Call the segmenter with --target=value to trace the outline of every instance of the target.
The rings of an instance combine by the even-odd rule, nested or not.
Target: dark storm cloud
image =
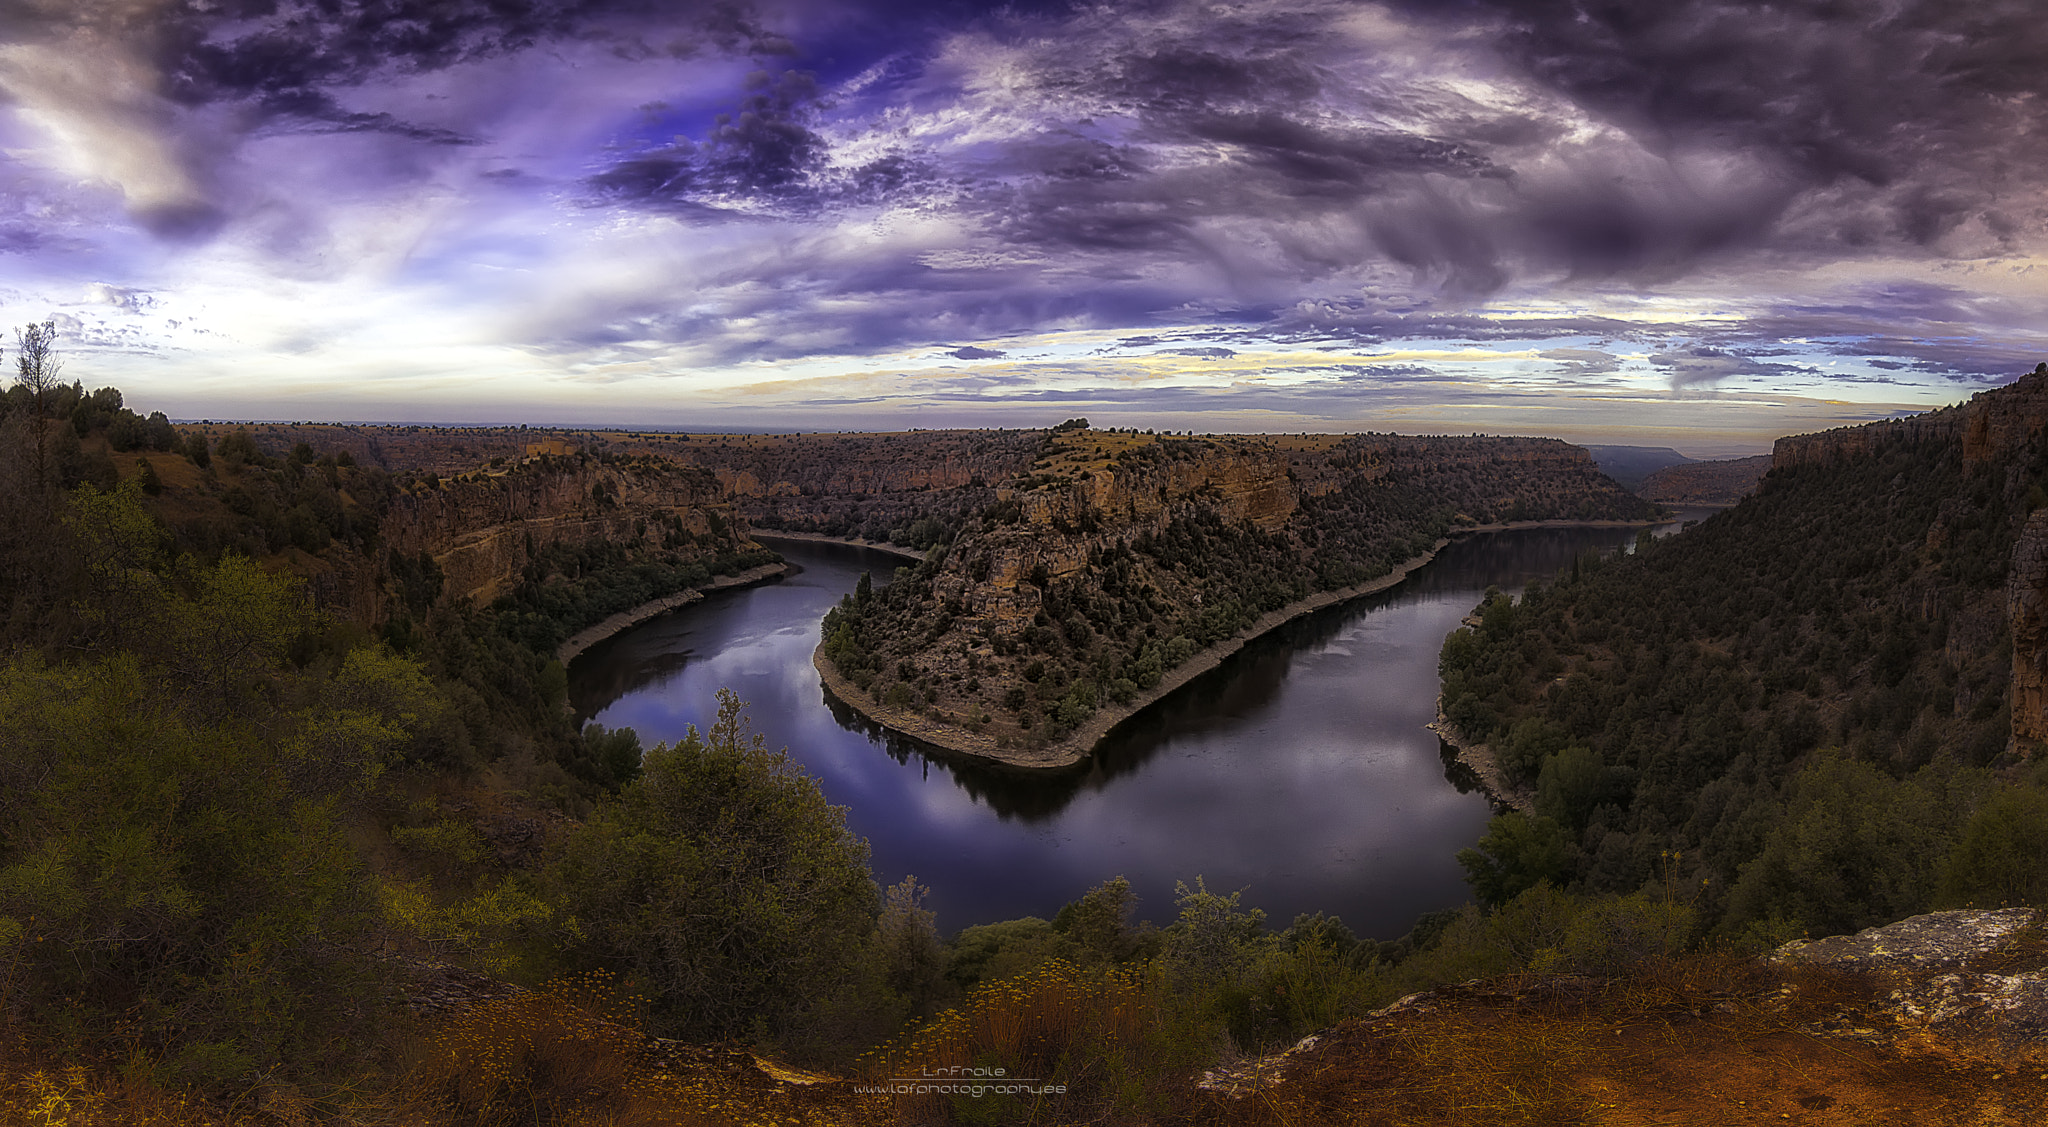
[[[974,346],[965,346],[946,353],[947,355],[964,360],[974,360],[1002,358],[1006,355],[1003,351],[986,349]]]
[[[350,133],[384,133],[423,143],[443,145],[467,145],[475,143],[475,139],[452,130],[409,123],[386,112],[356,112],[344,110],[329,94],[305,89],[292,89],[265,96],[258,104],[263,112],[271,117],[271,126],[294,131]]]
[[[1098,15],[1087,37],[1037,59],[1039,88],[1052,100],[1118,109],[1139,123],[1120,143],[1042,132],[1005,152],[1011,177],[1002,188],[969,197],[993,235],[1046,250],[1177,259],[1197,265],[1219,253],[1205,219],[1259,223],[1279,240],[1284,259],[1260,263],[1276,286],[1315,282],[1375,257],[1409,268],[1415,282],[1453,300],[1490,294],[1518,279],[1558,272],[1584,282],[1619,276],[1649,283],[1754,262],[1784,267],[1924,248],[1963,257],[2006,252],[2040,228],[2035,173],[2047,156],[2048,26],[2031,3],[1910,3],[1885,10],[1828,3],[1499,3],[1413,6],[1419,23],[1440,36],[1448,70],[1474,60],[1527,83],[1531,97],[1481,104],[1424,84],[1387,93],[1357,75],[1358,45],[1334,42],[1330,24],[1350,9],[1241,7],[1226,15],[1167,3],[1148,7],[1144,33],[1125,35]],[[1384,48],[1392,71],[1432,45],[1409,42]],[[1398,131],[1372,125],[1390,113],[1404,123]],[[1578,117],[1612,132],[1588,137]],[[1473,32],[1503,48],[1476,51]],[[1322,239],[1291,237],[1311,224]]]
[[[1088,5],[858,0],[191,0],[16,0],[0,37],[74,52],[41,71],[0,56],[0,93],[64,126],[40,189],[80,175],[118,185],[130,225],[168,240],[200,241],[228,227],[287,270],[371,243],[465,303],[505,298],[507,343],[562,355],[666,344],[694,365],[887,351],[993,360],[947,343],[1070,329],[1126,330],[1125,348],[1172,345],[1195,357],[1272,347],[1346,348],[1392,341],[1613,341],[1655,356],[1675,390],[1806,372],[1758,346],[1773,335],[1814,342],[1801,357],[1883,358],[1961,382],[1988,378],[2016,358],[1972,339],[2039,326],[2040,303],[1993,300],[1962,287],[1854,286],[1854,279],[1996,265],[2038,251],[2048,210],[2048,28],[2037,3],[1706,0],[1255,0],[1224,6],[1180,0]],[[0,252],[45,246],[76,230],[26,207],[0,214]],[[1620,370],[1611,352],[1546,352],[1561,379],[1597,378]],[[354,234],[381,207],[401,219],[389,240],[319,240],[329,226]],[[50,85],[111,60],[123,80]],[[1191,325],[1252,326],[1198,338]],[[1712,308],[1699,326],[1668,310]]]
[[[1570,0],[1480,0],[1478,7],[1504,18],[1506,49],[1527,71],[1585,108],[1655,145],[1706,142],[1763,154],[1803,186],[1851,182],[1869,190],[1870,205],[1889,230],[1872,231],[1858,208],[1834,217],[1832,235],[1848,243],[1880,233],[1925,246],[1974,218],[2002,238],[2020,224],[2000,201],[2018,179],[2037,174],[2038,159],[2048,139],[2038,128],[2048,87],[2048,22],[2033,0],[1906,0],[1880,5],[1814,0],[1666,0],[1586,4]]]
[[[1458,177],[1487,176],[1505,177],[1506,171],[1454,140],[1409,134],[1325,128],[1293,120],[1278,108],[1266,112],[1194,117],[1182,123],[1192,138],[1234,146],[1252,166],[1269,171],[1301,195],[1361,189],[1383,175],[1433,173]]]
[[[432,71],[479,59],[523,51],[552,40],[590,38],[606,44],[619,58],[686,57],[712,45],[728,49],[786,50],[786,41],[762,28],[744,3],[665,3],[658,0],[327,0],[316,5],[285,4],[275,0],[178,0],[154,15],[156,51],[172,98],[192,105],[225,99],[264,98],[320,87],[359,84],[381,73]]]

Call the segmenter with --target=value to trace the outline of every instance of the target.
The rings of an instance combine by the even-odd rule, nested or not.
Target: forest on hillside
[[[2044,500],[2048,447],[2037,440],[1995,463],[1967,467],[1954,434],[1908,429],[1881,434],[1860,457],[1774,469],[1754,497],[1671,540],[1642,539],[1630,556],[1584,562],[1516,596],[1496,591],[1479,610],[1479,624],[1453,633],[1442,650],[1443,711],[1464,738],[1489,745],[1512,785],[1533,793],[1535,813],[1500,816],[1478,848],[1462,857],[1482,898],[1498,904],[1541,882],[1588,892],[1629,892],[1657,879],[1675,854],[1706,920],[1726,934],[1749,928],[1845,932],[1940,905],[2039,902],[2044,867],[2008,856],[2048,841],[2042,791],[2008,785],[2033,765],[2008,747],[2012,650],[2006,624],[2006,575],[2020,525]]]

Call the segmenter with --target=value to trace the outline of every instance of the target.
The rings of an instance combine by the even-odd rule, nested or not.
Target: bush
[[[565,941],[578,957],[596,965],[629,968],[649,985],[658,1030],[699,1039],[750,1036],[793,1042],[812,1036],[807,1017],[823,1000],[854,985],[880,910],[880,894],[867,868],[867,845],[846,829],[844,808],[828,806],[817,784],[780,752],[771,752],[740,716],[743,705],[730,690],[720,691],[717,722],[702,736],[693,726],[679,743],[647,751],[639,775],[570,836],[548,882],[570,923]]]
[[[1737,929],[1755,919],[1781,916],[1824,934],[1844,934],[1926,910],[1933,901],[1939,874],[1934,859],[1945,856],[1956,842],[1956,818],[1942,796],[1943,781],[1928,769],[1912,779],[1896,781],[1874,767],[1832,753],[1821,753],[1789,783],[1781,814],[1756,859],[1745,865],[1731,895],[1726,926]]]
[[[1948,906],[2048,905],[2048,794],[2029,786],[1997,792],[1981,806],[1964,829],[1961,840],[1942,866],[1939,901]]]
[[[1481,903],[1491,906],[1502,905],[1542,882],[1564,883],[1574,870],[1576,850],[1563,828],[1549,817],[1530,817],[1515,810],[1493,818],[1477,847],[1461,850],[1456,857]]]
[[[351,1026],[375,1019],[375,968],[365,953],[378,919],[375,891],[343,833],[339,803],[362,789],[411,720],[384,707],[420,687],[416,670],[387,656],[353,664],[334,680],[295,688],[313,706],[291,714],[221,715],[206,694],[172,702],[132,654],[87,665],[52,668],[31,660],[0,668],[0,937],[11,931],[21,941],[0,950],[0,978],[35,1028],[77,1044],[120,1041],[165,1079],[223,1083],[265,1062],[288,1061],[295,1071],[318,1070],[349,1044]]]
[[[1695,923],[1692,906],[1639,892],[1625,897],[1593,899],[1573,919],[1564,938],[1562,953],[1565,963],[1577,973],[1610,976],[1626,973],[1654,960],[1674,957],[1686,949]]]

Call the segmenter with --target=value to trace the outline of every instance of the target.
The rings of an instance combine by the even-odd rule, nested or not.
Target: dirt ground
[[[2048,1124],[2048,1047],[1965,1040],[1904,1029],[1883,1010],[1894,982],[1881,976],[1791,972],[1778,984],[1760,970],[1615,989],[1492,991],[1391,1017],[1345,1023],[1284,1063],[1276,1083],[1250,1084],[1212,1099],[1213,1122],[1228,1125],[1363,1124],[1379,1125],[1496,1124],[1693,1127],[1752,1124],[2025,1126]]]

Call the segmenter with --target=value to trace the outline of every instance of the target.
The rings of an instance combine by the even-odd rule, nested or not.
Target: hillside
[[[1907,419],[1782,440],[1757,494],[1684,534],[1611,562],[1590,561],[1519,598],[1497,594],[1443,647],[1443,710],[1453,733],[1491,758],[1534,813],[1503,815],[1465,862],[1482,897],[1498,903],[1541,881],[1594,893],[1640,888],[1674,852],[1703,891],[1702,911],[1726,933],[1783,922],[1830,931],[1853,929],[1941,904],[2027,902],[2047,892],[2033,867],[1993,865],[1988,859],[2048,831],[2041,792],[2026,782],[2042,724],[2039,551],[2039,529],[2048,529],[2048,368],[1961,406]]]
[[[1655,506],[1618,490],[1579,448],[1548,440],[1365,435],[1184,437],[1090,430],[1079,420],[1052,431],[1028,469],[1005,482],[950,544],[882,590],[863,589],[827,618],[819,661],[835,692],[869,716],[942,746],[1019,764],[1056,767],[1082,758],[1109,723],[1176,683],[1219,651],[1306,607],[1383,585],[1453,531],[1508,521],[1649,519]]]
[[[1660,468],[1648,473],[1634,489],[1638,494],[1653,501],[1675,505],[1733,505],[1752,492],[1773,463],[1772,455],[1760,455],[1747,458],[1688,463]]]

